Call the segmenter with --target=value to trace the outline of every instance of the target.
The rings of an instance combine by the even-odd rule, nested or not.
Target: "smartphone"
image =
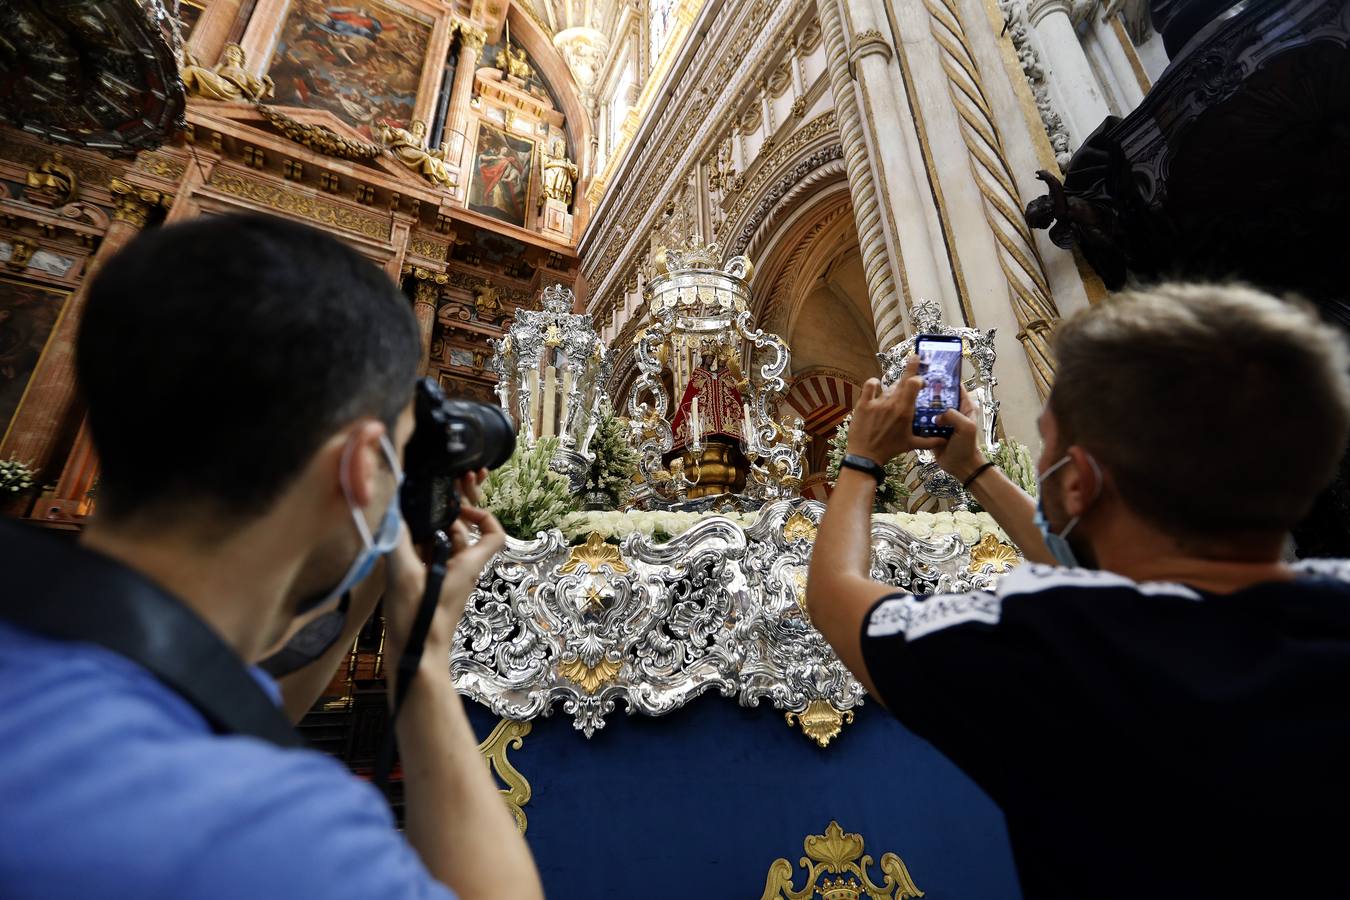
[[[922,334],[917,337],[915,351],[919,359],[919,376],[925,382],[917,397],[912,430],[914,435],[925,437],[949,437],[955,429],[936,424],[939,416],[948,409],[960,409],[962,374],[962,339],[958,336]]]

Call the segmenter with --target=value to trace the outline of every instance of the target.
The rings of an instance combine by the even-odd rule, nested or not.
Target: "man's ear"
[[[363,418],[353,423],[326,443],[320,452],[327,457],[323,464],[324,468],[333,473],[331,484],[337,500],[345,507],[348,500],[359,509],[368,506],[374,498],[381,469],[385,467],[381,438],[387,430],[384,424],[375,419]]]
[[[1065,466],[1066,471],[1059,476],[1061,497],[1066,514],[1072,517],[1083,516],[1100,494],[1103,487],[1101,471],[1093,465],[1089,452],[1080,446],[1075,445],[1068,448],[1066,452],[1072,462]]]

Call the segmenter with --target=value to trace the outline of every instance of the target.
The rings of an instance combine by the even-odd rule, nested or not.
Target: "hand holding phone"
[[[950,437],[954,428],[937,424],[939,417],[948,409],[961,409],[962,357],[963,344],[960,336],[923,334],[916,338],[915,352],[919,362],[918,376],[925,382],[917,395],[912,429],[913,435],[923,437]]]

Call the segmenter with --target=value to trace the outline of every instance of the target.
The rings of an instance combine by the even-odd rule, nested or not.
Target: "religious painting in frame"
[[[529,210],[529,198],[535,151],[534,141],[515,136],[485,121],[480,120],[471,179],[468,205],[472,210],[516,226],[525,227]]]
[[[68,291],[0,277],[0,435],[6,435],[22,402],[32,376],[59,321],[65,302],[69,295]]]
[[[268,73],[275,82],[275,104],[327,109],[358,130],[365,138],[373,140],[382,122],[407,129],[413,117],[432,30],[431,20],[392,0],[366,0],[357,6],[322,0],[293,0],[278,39]]]

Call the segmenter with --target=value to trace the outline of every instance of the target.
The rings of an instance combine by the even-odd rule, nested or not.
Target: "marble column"
[[[454,159],[462,171],[467,150],[467,129],[470,116],[470,104],[476,71],[479,66],[480,57],[487,35],[482,29],[462,23],[459,27],[460,47],[451,92],[444,143],[447,159]],[[456,149],[453,144],[457,139],[461,145]]]
[[[415,281],[413,310],[418,324],[422,347],[421,359],[418,370],[419,376],[426,375],[430,367],[430,354],[438,304],[442,285],[446,279],[445,275],[436,276],[424,270],[417,269],[414,274]],[[438,277],[441,283],[437,282]]]
[[[1079,40],[1072,15],[1076,5],[1069,0],[1031,0],[1027,11],[1053,91],[1059,102],[1059,109],[1066,119],[1075,146],[1080,146],[1110,113],[1095,73]],[[1091,14],[1097,3],[1077,4]]]
[[[930,189],[893,46],[876,25],[876,12],[870,0],[820,0],[819,8],[827,65],[843,147],[848,179],[879,347],[885,349],[904,339],[908,306],[919,299],[940,300],[946,308],[957,302],[952,272],[941,250],[941,234],[934,197]]]
[[[244,0],[213,0],[207,7],[196,24],[190,37],[187,42],[187,46],[201,65],[210,66],[217,62],[242,7]]]
[[[290,0],[258,0],[249,18],[248,24],[239,42],[247,57],[246,67],[249,72],[260,75],[266,72],[270,65],[272,53],[290,4]]]
[[[166,200],[161,193],[133,185],[114,178],[110,185],[115,199],[115,209],[107,231],[89,264],[82,282],[69,299],[59,323],[30,382],[25,399],[17,414],[7,439],[0,448],[0,458],[15,457],[29,462],[45,477],[50,477],[55,445],[64,429],[73,428],[77,402],[77,388],[75,370],[75,342],[93,276],[102,265],[135,237],[147,223],[151,211]]]

